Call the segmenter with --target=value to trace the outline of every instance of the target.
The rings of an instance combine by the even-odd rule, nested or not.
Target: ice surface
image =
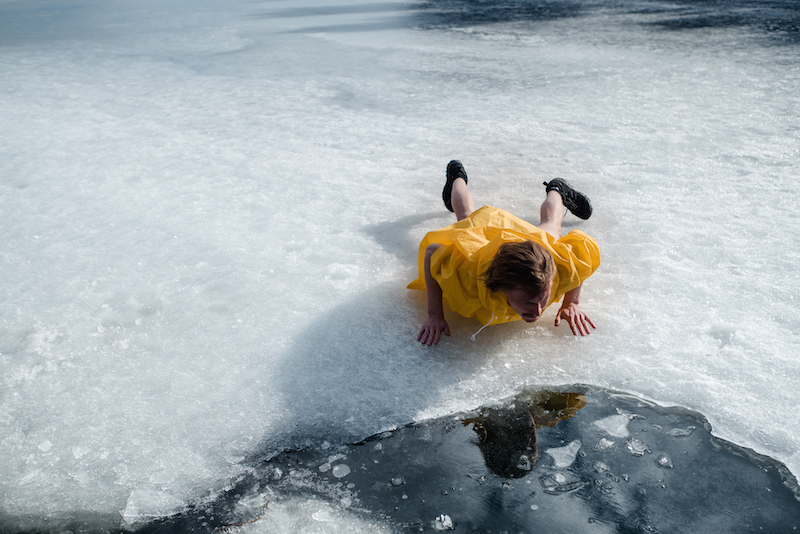
[[[783,461],[799,473],[800,416],[791,397],[800,387],[798,367],[800,224],[796,170],[800,165],[798,19],[796,2],[736,2],[735,16],[701,0],[679,5],[629,0],[606,6],[577,2],[423,3],[308,0],[259,2],[117,1],[63,6],[63,2],[6,0],[0,4],[0,321],[0,516],[3,530],[68,530],[84,524],[127,528],[123,517],[132,495],[169,495],[170,506],[141,509],[168,515],[217,494],[251,469],[252,459],[326,440],[332,449],[411,421],[465,410],[508,396],[528,384],[584,382],[629,391],[666,404],[680,404],[707,415],[717,435]],[[513,324],[488,328],[470,343],[478,324],[451,316],[453,336],[432,350],[413,342],[424,311],[424,296],[403,289],[414,273],[416,246],[425,232],[452,222],[440,199],[444,165],[455,156],[466,164],[477,203],[497,204],[537,223],[542,178],[565,175],[591,196],[596,212],[588,222],[566,221],[598,238],[605,263],[586,285],[581,299],[599,330],[580,340],[552,326],[553,309],[535,326]],[[310,518],[316,503],[300,496],[276,513]],[[339,530],[368,528],[345,512],[332,516]]]

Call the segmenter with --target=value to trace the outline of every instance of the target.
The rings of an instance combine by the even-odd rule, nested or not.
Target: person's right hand
[[[438,344],[443,331],[445,335],[450,336],[450,332],[449,327],[443,315],[435,314],[437,315],[429,315],[427,319],[424,322],[417,337],[418,341],[429,346],[433,344]]]

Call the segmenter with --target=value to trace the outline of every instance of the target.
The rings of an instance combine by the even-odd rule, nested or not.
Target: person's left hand
[[[555,327],[559,326],[562,318],[566,319],[574,335],[590,335],[589,325],[596,330],[595,325],[578,304],[571,303],[561,307],[555,319]]]

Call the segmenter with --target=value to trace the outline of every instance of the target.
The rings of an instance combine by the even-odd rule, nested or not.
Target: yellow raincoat
[[[407,286],[411,289],[425,290],[424,259],[426,248],[433,243],[444,245],[431,256],[431,273],[440,286],[451,310],[467,317],[474,317],[484,325],[504,323],[521,319],[508,304],[504,294],[490,292],[480,278],[489,266],[500,246],[505,242],[531,240],[541,245],[553,256],[556,272],[548,304],[559,301],[565,293],[577,287],[596,270],[600,263],[599,248],[595,240],[580,230],[571,231],[557,240],[539,228],[501,209],[490,206],[484,206],[462,220],[439,230],[427,233],[419,246],[418,265],[419,277]]]

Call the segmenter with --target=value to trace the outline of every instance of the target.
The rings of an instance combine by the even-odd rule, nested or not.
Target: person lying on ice
[[[551,303],[564,299],[555,319],[555,326],[566,320],[574,335],[588,335],[595,325],[579,305],[582,284],[600,265],[599,249],[595,240],[580,230],[573,230],[562,236],[562,222],[567,209],[578,218],[588,219],[593,211],[589,199],[559,177],[545,183],[546,197],[540,208],[541,223],[537,227],[499,208],[488,206],[475,210],[466,172],[460,161],[452,160],[447,167],[443,199],[448,210],[455,213],[458,222],[426,234],[419,247],[418,262],[419,277],[407,287],[427,291],[428,315],[417,336],[417,340],[426,345],[438,344],[442,334],[451,335],[444,316],[443,297],[452,310],[466,317],[475,317],[484,326],[519,320],[535,322]]]

